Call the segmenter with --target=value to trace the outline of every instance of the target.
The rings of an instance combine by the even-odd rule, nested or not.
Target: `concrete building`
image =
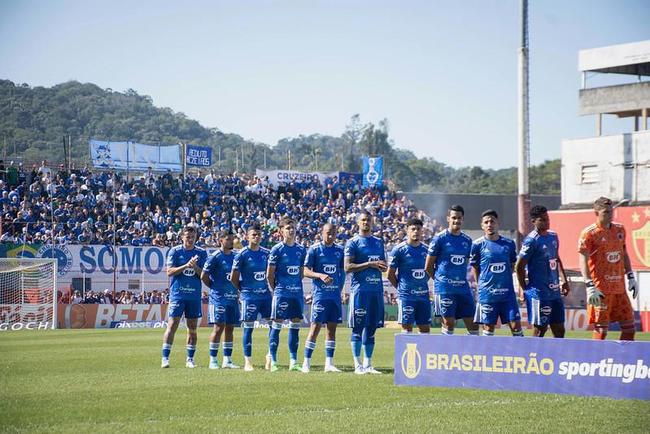
[[[579,52],[579,69],[582,75],[582,88],[579,92],[579,115],[595,115],[595,137],[563,140],[562,145],[562,206],[567,207],[579,207],[590,203],[598,196],[607,196],[618,202],[642,203],[650,202],[650,132],[648,128],[648,117],[650,113],[650,71],[650,40],[634,43],[584,50]],[[602,137],[602,127],[605,115],[616,116],[620,118],[632,118],[630,133]],[[638,82],[589,88],[588,77],[596,73],[635,76]]]

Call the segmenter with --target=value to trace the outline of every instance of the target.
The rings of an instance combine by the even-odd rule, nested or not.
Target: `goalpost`
[[[0,258],[0,330],[11,330],[30,329],[37,330],[57,328],[57,260],[49,258]]]

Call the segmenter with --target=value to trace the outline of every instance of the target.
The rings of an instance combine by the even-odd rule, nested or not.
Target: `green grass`
[[[314,369],[309,375],[287,371],[286,330],[282,334],[280,361],[284,369],[274,374],[264,371],[262,366],[267,343],[266,331],[256,330],[254,354],[257,370],[251,373],[207,369],[207,329],[200,329],[197,359],[201,366],[194,370],[184,368],[184,331],[180,330],[172,356],[172,368],[165,370],[159,369],[162,330],[75,330],[4,332],[0,334],[0,431],[5,432],[223,432],[496,432],[650,432],[650,403],[641,401],[460,389],[398,387],[393,385],[392,366],[394,330],[383,329],[378,333],[374,364],[387,374],[379,376],[357,376],[350,373],[349,329],[339,330],[339,345],[335,358],[337,365],[349,371],[339,374],[323,374],[324,344],[321,336],[313,359]],[[234,360],[241,364],[240,334],[236,333]],[[571,333],[568,337],[586,337],[587,333]],[[639,339],[650,340],[650,334],[640,334]],[[300,341],[307,335],[303,329]]]

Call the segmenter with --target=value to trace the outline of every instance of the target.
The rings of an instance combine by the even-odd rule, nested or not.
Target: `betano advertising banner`
[[[395,336],[394,381],[396,385],[414,386],[457,387],[499,390],[568,394],[586,396],[602,396],[620,399],[637,399],[650,400],[650,342],[576,340],[572,339],[549,339],[502,337],[450,336],[399,334]]]
[[[626,232],[626,247],[631,260],[632,268],[636,270],[650,270],[650,205],[640,207],[619,207],[614,209],[613,220],[624,225]],[[593,210],[572,210],[570,211],[555,211],[549,212],[551,223],[551,229],[557,232],[560,240],[560,248],[559,253],[565,268],[578,270],[578,239],[582,230],[597,221]]]

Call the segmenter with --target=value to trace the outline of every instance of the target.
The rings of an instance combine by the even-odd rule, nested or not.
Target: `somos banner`
[[[150,167],[154,170],[161,171],[170,170],[174,172],[180,172],[182,169],[180,153],[180,145],[171,145],[167,146],[153,145],[147,145],[131,142],[108,142],[91,139],[89,142],[91,159],[95,168],[145,171]]]
[[[299,182],[310,181],[314,179],[318,180],[324,188],[325,179],[338,176],[339,172],[321,173],[323,172],[303,172],[288,170],[264,170],[256,169],[256,176],[262,178],[268,176],[270,184],[276,189],[282,183]]]
[[[570,394],[588,396],[603,396],[622,399],[639,399],[650,400],[650,343],[645,342],[601,341],[566,339],[538,339],[505,337],[445,336],[398,334],[395,338],[394,381],[397,385],[477,388],[481,389]]]

